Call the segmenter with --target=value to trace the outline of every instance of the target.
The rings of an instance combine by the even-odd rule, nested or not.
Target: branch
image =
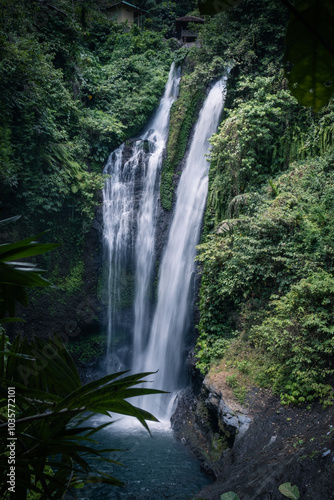
[[[70,458],[71,462],[71,472],[66,488],[62,497],[61,496],[61,500],[65,500],[65,496],[70,486],[74,473],[74,469],[73,462],[72,458]]]

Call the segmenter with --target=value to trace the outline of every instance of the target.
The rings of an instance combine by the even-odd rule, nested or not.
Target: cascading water
[[[104,246],[107,278],[108,316],[107,320],[108,336],[108,371],[114,371],[130,365],[130,357],[122,354],[117,347],[118,336],[127,335],[133,350],[132,372],[160,370],[154,379],[154,387],[174,392],[178,387],[182,370],[184,333],[187,327],[187,319],[191,313],[191,285],[194,268],[195,247],[198,241],[207,191],[207,177],[208,165],[205,156],[209,149],[208,139],[216,130],[223,105],[224,81],[213,86],[204,104],[198,120],[186,164],[179,183],[174,214],[160,270],[158,300],[153,318],[152,312],[153,272],[155,261],[155,232],[157,217],[159,173],[166,142],[170,108],[177,92],[180,76],[172,67],[164,96],[152,120],[139,140],[134,142],[129,153],[129,146],[123,145],[112,153],[104,172],[110,175],[104,190]],[[127,483],[127,488],[112,491],[101,485],[93,485],[84,492],[88,498],[118,500],[147,500],[171,497],[180,500],[187,500],[209,482],[196,461],[188,455],[184,447],[173,439],[169,423],[149,426],[154,432],[154,440],[133,420],[122,419],[111,427],[99,432],[99,439],[106,445],[118,448],[130,448],[129,452],[118,458],[127,465],[123,473],[120,469],[112,473]],[[168,407],[173,395],[158,396],[143,398],[137,405],[165,419],[168,415]],[[105,472],[110,473],[111,465],[107,463]],[[130,336],[134,333],[133,342]]]
[[[107,280],[107,336],[108,340],[107,351],[107,371],[116,371],[128,364],[127,353],[121,353],[117,348],[118,337],[128,337],[130,342],[129,334],[134,328],[134,357],[143,350],[149,327],[150,302],[149,298],[154,264],[154,248],[157,205],[158,175],[167,138],[170,108],[177,95],[180,72],[180,68],[176,70],[173,62],[164,94],[152,119],[139,139],[133,143],[130,159],[124,161],[124,144],[112,153],[104,170],[110,176],[106,181],[103,193],[103,211],[104,231],[103,235],[105,272]],[[139,200],[135,194],[138,182],[142,193]],[[134,316],[130,313],[133,303],[133,290],[135,291],[134,306]]]
[[[119,313],[120,306],[122,299],[122,283],[126,280],[128,263],[131,261],[132,243],[133,198],[134,184],[134,165],[137,158],[133,158],[123,166],[123,153],[124,145],[112,153],[104,170],[104,174],[109,174],[110,178],[106,181],[103,193],[104,247],[104,263],[108,266],[105,270],[107,275],[107,330],[108,334],[107,339],[107,370],[120,370],[118,358],[112,354],[112,344],[115,339],[113,333],[123,329],[122,317]]]
[[[223,107],[226,84],[226,78],[215,84],[210,91],[204,103],[197,123],[184,169],[177,190],[176,204],[173,219],[164,253],[160,270],[158,293],[158,301],[154,316],[148,344],[141,356],[142,366],[135,365],[137,370],[142,371],[160,370],[154,378],[154,386],[173,393],[177,390],[182,372],[182,365],[184,360],[183,345],[188,319],[191,313],[191,285],[194,269],[195,247],[199,240],[203,214],[207,194],[208,182],[208,164],[206,156],[210,146],[208,140],[216,130],[218,126]],[[159,417],[169,417],[168,408],[172,395],[158,395],[153,399],[147,398],[140,401],[141,405]]]
[[[154,264],[157,203],[158,198],[157,193],[159,189],[158,176],[162,162],[162,155],[166,145],[168,135],[169,113],[172,104],[176,98],[180,79],[180,68],[175,72],[173,63],[163,97],[152,121],[143,137],[150,144],[152,151],[148,162],[140,209],[137,216],[138,224],[136,243],[136,259],[135,310],[133,362],[131,366],[135,367],[145,347],[149,330],[149,297],[152,286],[152,273]]]

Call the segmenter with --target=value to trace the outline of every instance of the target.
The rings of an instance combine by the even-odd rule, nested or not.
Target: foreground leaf
[[[26,499],[26,491],[32,491],[44,498],[62,498],[70,488],[87,483],[101,483],[113,486],[123,486],[122,482],[110,475],[99,471],[99,466],[101,462],[117,465],[123,465],[109,457],[114,449],[98,449],[100,443],[91,436],[113,423],[112,419],[95,427],[87,419],[95,414],[109,415],[109,411],[135,417],[149,432],[147,421],[158,421],[153,415],[131,404],[127,399],[142,395],[156,394],[163,392],[139,387],[151,373],[144,373],[127,375],[123,372],[108,375],[98,380],[82,386],[77,370],[72,359],[59,338],[44,340],[39,338],[29,341],[18,336],[6,351],[5,335],[0,335],[0,410],[6,408],[8,400],[7,387],[16,387],[16,470],[18,498]],[[8,427],[7,418],[1,414],[0,421],[0,498],[5,493],[8,468]]]
[[[279,486],[279,491],[286,497],[293,500],[298,500],[300,497],[300,495],[298,487],[296,485],[292,486],[290,482],[288,482]]]
[[[226,493],[225,493],[221,495],[221,500],[240,500],[239,496],[235,493],[231,491]]]
[[[291,93],[296,97],[299,103],[305,106],[311,106],[316,111],[327,104],[334,92],[334,54],[333,31],[334,19],[333,4],[331,0],[324,0],[320,2],[316,0],[296,0],[294,7],[296,14],[292,14],[287,30],[285,59],[286,63],[286,72]]]
[[[59,246],[59,244],[45,244],[34,241],[46,233],[44,233],[13,243],[5,243],[0,245],[0,323],[17,321],[4,317],[8,314],[10,318],[15,318],[15,313],[16,301],[27,307],[28,305],[28,295],[25,287],[47,287],[52,286],[50,282],[41,276],[44,271],[37,268],[35,264],[30,262],[21,262],[20,259],[39,255],[49,251]],[[21,216],[18,216],[0,221],[0,227],[16,221]]]

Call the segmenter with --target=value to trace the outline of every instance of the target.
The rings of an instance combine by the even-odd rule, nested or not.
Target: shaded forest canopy
[[[329,402],[332,397],[333,371],[333,304],[334,300],[333,261],[333,101],[316,114],[300,105],[290,94],[283,70],[283,51],[288,13],[278,0],[245,0],[229,12],[205,17],[204,27],[198,27],[200,46],[178,48],[173,36],[175,17],[196,12],[196,2],[132,1],[149,12],[143,30],[113,23],[104,14],[102,0],[59,0],[51,9],[42,2],[3,0],[0,4],[0,84],[1,88],[0,115],[0,173],[2,217],[23,214],[22,221],[2,238],[52,229],[47,239],[64,242],[62,249],[43,259],[52,279],[66,294],[75,296],[81,288],[85,266],[83,252],[85,239],[91,226],[103,183],[102,168],[111,151],[121,143],[138,134],[151,115],[161,96],[172,60],[183,64],[179,99],[172,106],[169,141],[161,179],[161,202],[164,209],[171,210],[178,168],[209,84],[223,74],[227,66],[232,64],[226,105],[219,132],[213,137],[207,206],[198,258],[202,279],[199,301],[200,315],[196,353],[199,368],[204,374],[223,357],[243,377],[246,373],[254,382],[272,387],[287,402],[311,401],[316,397]]]

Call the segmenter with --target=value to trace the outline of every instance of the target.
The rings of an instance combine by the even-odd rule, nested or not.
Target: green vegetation
[[[184,86],[185,76],[182,80],[179,97],[172,107],[171,111],[170,126],[170,132],[167,150],[167,156],[163,163],[161,175],[160,193],[161,195],[161,203],[164,209],[171,211],[174,193],[174,178],[176,166],[179,166],[184,156],[188,142],[190,130],[197,118],[198,112],[198,105],[203,99],[203,93],[194,86],[190,91]]]
[[[298,487],[295,485],[291,485],[290,481],[279,486],[279,491],[286,497],[293,500],[298,500],[300,497],[300,495]]]
[[[293,500],[298,500],[300,497],[299,489],[296,485],[292,485],[288,482],[281,485],[278,488],[281,494],[286,497]],[[239,496],[233,492],[231,491],[221,495],[221,500],[240,500]]]
[[[182,76],[179,99],[174,104],[171,111],[169,143],[167,149],[167,156],[164,162],[161,177],[161,202],[164,209],[171,210],[174,189],[173,182],[176,170],[182,160],[185,152],[191,129],[197,118],[200,106],[204,99],[207,88],[216,78],[220,78],[229,66],[234,66],[233,75],[245,69],[251,73],[253,78],[261,71],[265,71],[267,77],[272,76],[277,72],[276,59],[283,49],[284,33],[284,21],[288,18],[285,9],[281,6],[269,1],[260,3],[252,0],[245,3],[227,14],[220,13],[210,18],[206,18],[206,23],[201,27],[193,28],[199,30],[200,47],[182,48],[175,52],[174,56],[176,61],[184,60],[182,68]],[[234,87],[238,80],[232,76],[228,94],[228,102],[234,102],[235,96]],[[284,127],[284,117],[281,117],[281,127]],[[269,80],[266,84],[268,88],[273,82]],[[283,92],[280,98],[284,100],[285,96]],[[257,87],[264,83],[260,80]],[[224,193],[219,193],[221,200]],[[247,81],[250,86],[252,81]]]
[[[90,228],[103,184],[102,169],[111,151],[123,141],[139,132],[156,106],[163,91],[171,61],[171,49],[160,33],[148,29],[140,30],[135,26],[131,28],[108,20],[103,10],[103,2],[87,0],[83,1],[59,0],[57,8],[35,1],[17,0],[3,0],[0,7],[0,85],[1,89],[0,114],[1,121],[0,140],[0,171],[1,205],[5,216],[23,214],[19,232],[37,233],[50,228],[50,238],[65,242],[53,256],[42,259],[43,267],[59,271],[54,281],[75,293],[76,288],[69,281],[78,271],[77,267],[82,255],[85,237]],[[13,231],[9,236],[17,237]]]
[[[96,364],[98,360],[102,358],[106,351],[106,344],[107,340],[105,335],[95,334],[91,334],[77,340],[71,341],[67,346],[68,351],[74,359],[76,361],[85,365],[92,363]]]
[[[59,246],[58,244],[42,244],[35,241],[40,235],[12,243],[3,243],[0,247],[0,324],[19,321],[15,316],[16,304],[18,302],[27,307],[29,301],[28,296],[26,291],[26,287],[48,287],[52,284],[42,276],[43,271],[37,268],[35,264],[31,262],[22,262],[21,259],[42,254],[51,250]],[[14,223],[21,217],[18,216],[0,221],[0,230]]]
[[[162,93],[171,61],[182,64],[180,94],[171,111],[169,140],[161,176],[161,204],[168,211],[172,207],[176,177],[194,124],[209,84],[231,67],[226,105],[219,131],[212,139],[209,189],[202,241],[198,248],[202,277],[199,302],[200,314],[196,352],[198,369],[204,374],[215,364],[225,364],[234,370],[225,379],[240,401],[246,398],[247,384],[256,383],[273,389],[284,403],[309,404],[316,399],[328,404],[333,401],[334,255],[333,100],[317,114],[300,105],[292,94],[284,72],[283,55],[288,13],[281,2],[270,0],[242,0],[234,9],[206,18],[204,25],[198,28],[200,45],[172,51],[176,45],[174,41],[164,39],[162,34],[172,35],[174,18],[195,8],[195,2],[133,1],[149,11],[144,29],[116,24],[107,19],[98,0],[73,1],[59,0],[56,10],[38,2],[3,0],[0,7],[0,119],[0,170],[1,202],[5,218],[22,212],[22,228],[18,231],[9,226],[6,236],[28,230],[33,235],[50,228],[50,238],[65,241],[59,255],[42,257],[43,266],[53,270],[54,281],[67,297],[49,301],[57,315],[57,302],[76,295],[82,288],[84,273],[83,247],[103,185],[102,168],[111,150],[130,137],[138,134],[155,108]],[[0,277],[10,302],[1,295],[1,316],[14,317],[15,301],[27,304],[25,288]],[[85,364],[100,354],[103,347],[99,336],[72,343],[69,350]],[[133,277],[130,271],[122,276],[119,309],[129,307],[133,298]],[[30,393],[22,402],[22,418],[35,416],[37,394]],[[19,247],[13,246],[10,260],[1,259],[1,274],[11,266],[20,274],[22,266],[12,262]],[[43,407],[46,412],[66,395],[55,390]],[[36,465],[34,472],[34,488],[44,480],[49,487],[53,480],[50,474],[39,478]],[[30,350],[26,341],[17,340],[12,349]],[[36,286],[45,283],[33,268],[30,272]],[[96,282],[91,289],[106,303],[101,287]],[[20,356],[8,356],[7,368],[22,360]],[[33,239],[27,239],[21,245],[33,246]],[[39,471],[43,472],[49,461],[47,457]],[[17,257],[37,255],[31,252]],[[24,433],[31,430],[23,425]]]
[[[247,383],[255,383],[270,387],[281,396],[283,403],[305,403],[317,398],[326,403],[332,402],[334,373],[332,363],[334,351],[333,284],[334,267],[333,252],[334,221],[333,188],[333,105],[332,101],[316,115],[298,104],[289,92],[282,68],[284,22],[272,29],[271,21],[275,9],[281,9],[273,2],[258,2],[249,0],[227,13],[218,14],[205,24],[201,35],[203,42],[203,59],[209,53],[236,62],[230,78],[228,98],[220,130],[212,139],[212,147],[208,197],[204,232],[198,256],[202,271],[199,332],[197,347],[197,366],[204,373],[221,360],[239,371],[240,377],[230,380],[231,384],[244,390]],[[229,39],[229,30],[236,27],[234,40]],[[226,26],[228,48],[222,35]],[[239,27],[234,26],[235,15],[239,17]],[[247,13],[253,20],[245,22]]]
[[[233,492],[231,491],[230,491],[221,495],[221,500],[240,500],[239,496]]]
[[[239,335],[251,346],[265,352],[265,360],[262,364],[262,372],[267,380],[282,396],[285,402],[310,401],[316,396],[323,398],[331,395],[331,387],[327,382],[332,379],[333,333],[333,223],[333,175],[331,167],[332,155],[317,160],[301,161],[291,165],[289,170],[274,180],[277,191],[276,197],[269,183],[258,190],[257,196],[249,196],[239,208],[239,215],[233,219],[222,220],[215,233],[207,235],[206,242],[199,246],[199,259],[203,265],[198,349],[199,367],[204,371],[223,346],[227,357],[228,341]]]
[[[164,34],[168,38],[176,36],[175,29],[175,19],[185,15],[196,8],[198,3],[197,0],[179,0],[175,1],[167,0],[133,0],[131,3],[146,10],[145,20],[144,23],[146,27]]]
[[[191,130],[198,117],[199,110],[204,99],[206,90],[209,84],[216,78],[222,75],[224,69],[224,64],[221,58],[217,57],[205,64],[199,58],[200,51],[195,47],[189,50],[183,47],[174,53],[176,63],[181,61],[185,58],[182,68],[182,77],[178,99],[174,103],[171,110],[170,123],[170,131],[167,149],[167,154],[162,167],[160,190],[161,198],[161,203],[164,209],[171,211],[175,186],[173,181],[176,171],[185,155],[186,150]]]
[[[179,100],[177,106],[177,113],[183,114],[184,114],[184,120],[178,124],[180,124],[179,134],[178,136],[176,126],[170,129],[174,131],[170,138],[169,144],[176,143],[177,144],[176,149],[169,148],[172,152],[170,156],[173,158],[167,157],[163,163],[161,175],[160,193],[161,195],[161,204],[165,210],[171,210],[173,201],[175,185],[174,184],[175,169],[180,163],[184,155],[187,145],[191,126],[193,125],[197,116],[196,111],[196,99],[200,99],[201,96],[198,93],[195,97],[195,104],[189,104],[189,108],[179,106]],[[175,116],[179,117],[179,115],[175,112]]]
[[[16,243],[0,246],[0,323],[15,322],[15,303],[28,304],[25,287],[50,286],[35,262],[24,264],[19,259],[38,256],[57,245],[34,242],[47,227],[50,239],[65,242],[55,255],[38,258],[51,271],[59,292],[49,291],[49,315],[59,315],[59,305],[82,290],[85,273],[84,246],[104,182],[102,169],[111,150],[130,137],[139,133],[155,108],[162,93],[171,61],[182,64],[180,95],[171,112],[169,140],[161,178],[161,204],[166,211],[172,208],[175,180],[208,85],[231,67],[226,105],[220,129],[212,139],[211,167],[203,238],[198,248],[202,277],[199,302],[200,314],[196,352],[198,369],[205,375],[213,365],[227,366],[226,382],[240,402],[245,401],[248,385],[255,383],[272,389],[284,404],[309,404],[317,398],[326,405],[333,402],[334,314],[334,197],[333,100],[317,114],[301,106],[292,95],[283,65],[283,50],[288,13],[281,3],[273,0],[242,0],[234,9],[208,18],[199,29],[200,46],[175,50],[176,42],[162,37],[173,34],[174,18],[196,8],[195,1],[172,2],[133,0],[137,5],[150,10],[143,30],[107,20],[99,0],[58,0],[57,5],[27,0],[2,0],[0,7],[0,172],[1,206],[4,217],[10,218],[1,240],[14,235]],[[126,398],[158,391],[135,388],[147,374],[128,376],[122,373],[82,386],[74,363],[59,338],[8,341],[1,325],[0,366],[1,387],[16,387],[17,485],[19,498],[62,498],[70,488],[93,482],[121,485],[114,477],[98,473],[86,460],[88,453],[105,461],[104,452],[89,447],[94,430],[85,422],[84,412],[107,414],[107,410],[134,416],[147,428],[146,420],[155,420],[153,416],[129,404]],[[97,334],[71,342],[69,349],[78,362],[89,363],[102,354],[105,341]],[[0,435],[1,494],[5,494],[8,462],[7,435],[8,430],[7,393],[3,388],[0,400]],[[126,271],[119,285],[122,298],[117,305],[120,310],[133,303],[133,273]],[[302,57],[303,71],[295,67],[290,82],[308,81],[310,59]],[[287,498],[299,498],[298,488],[287,482],[278,488]],[[220,456],[224,444],[217,433],[212,440],[212,459]],[[91,286],[91,292],[107,303],[97,279]],[[319,109],[319,88],[305,100]],[[18,213],[23,213],[20,230],[12,225]],[[38,236],[22,240],[20,233],[27,231]],[[327,101],[332,89],[327,81],[324,95]],[[221,495],[225,499],[239,498],[232,492]],[[323,74],[331,76],[332,60]],[[300,40],[292,40],[291,47],[299,46]],[[314,77],[319,68],[310,68]],[[32,299],[38,304],[37,292]]]
[[[292,3],[288,0],[280,0],[281,4],[285,6],[291,14],[287,27],[285,50],[285,71],[289,84],[290,91],[297,99],[300,104],[311,107],[316,111],[327,105],[334,92],[334,85],[332,79],[334,64],[334,47],[331,33],[333,28],[334,18],[333,3],[329,0],[324,0],[320,3],[316,0],[296,0]],[[222,0],[218,2],[214,0],[204,0],[199,2],[199,10],[202,15],[213,15],[230,9],[240,3],[246,4],[246,0]]]
[[[134,387],[145,382],[142,378],[151,373],[124,376],[126,372],[113,373],[83,386],[76,367],[61,337],[51,337],[46,341],[36,337],[30,340],[17,336],[11,345],[0,324],[0,377],[1,385],[0,408],[0,492],[2,498],[16,497],[21,499],[42,498],[62,499],[71,488],[82,488],[85,483],[103,483],[115,486],[123,486],[122,482],[110,475],[101,472],[88,462],[89,457],[98,462],[104,461],[117,465],[121,464],[105,456],[116,450],[110,449],[95,450],[91,444],[100,444],[91,436],[112,422],[107,422],[96,427],[88,422],[89,417],[98,414],[109,416],[109,411],[135,417],[149,431],[146,421],[157,421],[153,415],[130,404],[127,400],[131,397],[161,393],[161,391]],[[47,252],[59,245],[36,243],[32,237],[19,242],[2,244],[0,252],[0,283],[1,323],[18,320],[15,315],[17,301],[26,306],[28,302],[26,288],[51,286],[41,275],[42,271],[31,263],[20,260]],[[0,222],[0,228],[16,221],[15,217]]]
[[[296,101],[290,94],[286,87],[286,82],[282,74],[272,76],[257,76],[253,79],[248,76],[241,76],[236,86],[235,108],[226,111],[225,118],[220,131],[212,141],[213,151],[211,158],[210,179],[210,186],[208,200],[208,210],[206,216],[206,232],[225,217],[232,218],[240,212],[240,206],[249,202],[251,197],[256,198],[258,186],[265,181],[270,183],[273,190],[276,190],[270,177],[285,169],[292,160],[302,157],[304,153],[302,139],[311,121],[308,114],[299,109]],[[209,216],[214,213],[214,218]]]
[[[226,377],[226,382],[231,389],[232,389],[234,396],[239,402],[241,405],[245,402],[247,394],[247,386],[243,385],[238,379],[238,377],[236,373],[233,374]]]
[[[153,389],[144,389],[135,387],[144,382],[143,378],[149,373],[125,376],[125,372],[115,373],[85,385],[81,384],[76,367],[60,338],[51,338],[47,341],[36,338],[31,342],[17,337],[11,346],[5,350],[5,337],[2,333],[0,337],[0,373],[2,392],[0,400],[0,433],[1,437],[0,458],[0,490],[2,498],[9,498],[14,490],[16,497],[22,499],[31,498],[30,492],[38,493],[38,498],[63,498],[67,491],[73,488],[80,488],[86,483],[103,483],[119,487],[124,484],[109,474],[101,473],[92,463],[98,464],[101,460],[118,465],[120,464],[109,457],[113,449],[96,449],[91,445],[99,443],[91,437],[97,432],[112,422],[107,422],[96,427],[89,423],[88,418],[95,414],[109,415],[108,411],[136,417],[148,431],[147,421],[156,421],[155,417],[129,403],[128,398],[146,394],[155,394],[161,392]],[[9,459],[11,451],[15,459],[13,490],[8,489]],[[8,431],[11,427],[16,440],[8,441]],[[9,392],[12,403],[8,405],[8,387]]]
[[[70,274],[62,279],[58,283],[58,288],[63,291],[67,293],[72,294],[78,292],[83,285],[83,278],[84,264],[82,260],[78,260],[76,265],[72,269]]]

